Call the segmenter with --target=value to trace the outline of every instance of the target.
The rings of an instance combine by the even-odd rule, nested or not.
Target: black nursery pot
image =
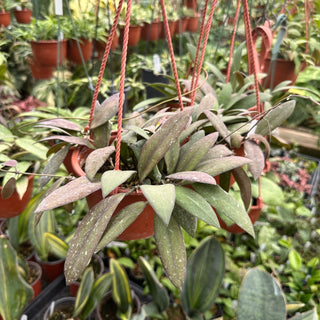
[[[142,69],[142,81],[145,83],[149,84],[160,83],[167,84],[169,83],[169,79],[163,75],[161,74],[155,74],[152,70]],[[164,97],[165,95],[161,92],[155,88],[152,87],[148,85],[146,85],[146,93],[147,99],[158,97]]]

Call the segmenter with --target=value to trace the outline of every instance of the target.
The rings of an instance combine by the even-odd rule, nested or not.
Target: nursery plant
[[[90,136],[84,137],[65,135],[55,135],[46,139],[60,140],[75,145],[82,146],[82,151],[87,154],[87,158],[81,161],[85,168],[77,171],[80,176],[54,191],[44,198],[36,210],[40,219],[41,213],[88,196],[97,197],[93,203],[89,198],[90,210],[80,224],[70,245],[65,266],[65,273],[68,284],[78,278],[83,271],[93,253],[100,250],[114,239],[118,238],[127,240],[133,226],[142,225],[143,233],[134,237],[150,237],[154,233],[160,257],[170,279],[179,289],[182,285],[185,273],[186,255],[181,228],[187,231],[192,237],[195,233],[198,218],[213,226],[219,227],[219,222],[215,212],[226,216],[243,229],[253,236],[254,230],[246,211],[251,205],[250,181],[241,167],[250,163],[250,170],[255,178],[259,177],[264,167],[264,158],[257,139],[268,145],[262,136],[267,135],[290,115],[294,108],[294,102],[289,101],[274,107],[267,111],[257,122],[254,136],[247,135],[250,125],[243,127],[241,133],[238,137],[236,147],[240,148],[242,139],[249,157],[233,155],[233,143],[229,133],[216,106],[214,97],[210,95],[205,96],[198,105],[175,111],[162,110],[142,124],[123,129],[121,143],[121,170],[115,170],[115,148],[111,138],[112,120],[118,109],[118,95],[114,95],[106,100],[102,105],[97,104],[91,124]],[[236,201],[232,196],[217,185],[214,177],[234,169],[233,173],[242,191],[243,205]],[[45,172],[50,172],[50,166],[62,162],[61,149],[51,160]],[[138,201],[127,205],[121,202],[133,197]],[[80,149],[76,148],[74,156],[77,159]],[[119,204],[122,211],[115,211]]]

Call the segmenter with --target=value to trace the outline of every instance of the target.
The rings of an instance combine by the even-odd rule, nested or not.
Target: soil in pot
[[[34,292],[34,296],[33,299],[38,296],[41,292],[42,290],[41,281],[42,271],[41,266],[37,263],[30,261],[28,263],[28,272],[27,281],[32,287]]]
[[[43,320],[71,320],[79,320],[79,318],[73,318],[72,316],[74,308],[75,300],[75,298],[71,297],[65,297],[55,301],[54,308],[53,312],[50,314],[51,305],[44,314]]]

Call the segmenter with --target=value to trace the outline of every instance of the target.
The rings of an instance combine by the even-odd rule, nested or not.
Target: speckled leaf
[[[79,278],[89,262],[102,236],[113,213],[125,195],[126,194],[116,194],[102,200],[89,211],[80,223],[70,243],[68,252],[65,263],[65,274],[67,285]]]
[[[216,132],[211,134],[207,135],[193,144],[182,156],[179,160],[177,166],[176,171],[190,171],[194,169],[201,160],[207,153],[216,141],[218,137],[218,133]]]
[[[193,134],[193,132],[197,130],[203,125],[209,121],[207,119],[203,119],[192,123],[182,132],[179,138],[179,142],[180,144],[184,142],[185,140],[186,139]]]
[[[143,185],[140,187],[145,197],[154,210],[157,215],[161,218],[165,225],[168,225],[171,217],[175,202],[175,188],[173,184],[165,184],[163,185]]]
[[[167,275],[171,281],[177,288],[181,288],[185,277],[186,267],[186,251],[183,238],[182,232],[179,226],[172,216],[168,226],[165,225],[159,217],[155,214],[154,219],[155,238],[157,247],[162,263]]]
[[[84,138],[71,136],[61,135],[54,135],[49,137],[41,139],[40,141],[57,140],[65,141],[65,142],[76,145],[82,145],[86,146],[91,149],[95,147],[88,141],[89,140]]]
[[[231,142],[230,133],[228,129],[224,123],[222,119],[222,118],[211,112],[207,110],[205,110],[204,113],[207,117],[213,126],[220,134],[224,139],[225,137],[225,140],[230,146]]]
[[[151,171],[156,164],[162,159],[171,146],[178,138],[181,133],[185,128],[190,118],[191,110],[179,112],[170,117],[161,125],[160,129],[155,132],[148,140],[144,145],[141,151],[138,163],[138,170],[140,181],[143,181]]]
[[[248,166],[248,170],[250,171],[252,175],[255,180],[259,178],[259,177],[262,173],[265,166],[265,160],[264,155],[259,145],[253,141],[252,140],[248,140],[244,142],[244,147],[245,153],[247,158],[251,159],[252,161]]]
[[[93,183],[88,180],[86,176],[81,177],[77,178],[63,186],[57,189],[44,198],[39,205],[36,210],[36,212],[41,212],[46,210],[50,210],[61,206],[75,201],[81,199],[98,190],[101,188],[101,183],[97,182]]]
[[[258,268],[250,269],[244,278],[240,288],[238,303],[237,319],[240,320],[286,320],[286,306],[284,294],[276,280],[266,272]]]
[[[147,203],[142,201],[140,201],[127,206],[117,213],[110,221],[103,236],[96,249],[96,253],[97,252],[114,240],[129,226],[130,226],[143,211]]]
[[[204,172],[212,176],[215,176],[227,171],[231,170],[235,168],[240,167],[251,162],[251,160],[247,158],[243,157],[235,156],[228,156],[230,157],[225,157],[209,160],[200,164],[195,169],[195,170]]]
[[[211,206],[200,194],[189,188],[181,187],[176,185],[176,202],[179,206],[187,211],[191,214],[203,221],[211,225],[217,227],[221,227],[215,213]],[[211,187],[215,187],[212,184]]]
[[[172,215],[180,226],[192,237],[194,237],[197,229],[197,218],[193,215],[176,204],[173,211]]]
[[[7,199],[11,197],[15,190],[16,186],[16,179],[13,177],[11,177],[5,184],[2,188],[1,192],[1,196],[3,199]]]
[[[47,125],[52,127],[56,127],[64,129],[69,130],[80,132],[82,131],[82,128],[77,124],[71,121],[65,119],[61,119],[57,118],[58,119],[52,119],[41,121],[37,126]]]
[[[209,93],[202,98],[200,103],[196,111],[197,111],[197,117],[198,117],[206,110],[212,110],[217,100],[217,98],[211,93]]]
[[[273,130],[278,127],[282,124],[287,120],[294,110],[296,102],[296,101],[292,100],[281,104],[272,109],[268,111],[264,117],[258,121],[255,131],[256,134],[259,134],[263,136],[270,135],[272,131]]]
[[[180,148],[179,142],[177,139],[171,146],[169,150],[166,152],[165,157],[164,157],[168,173],[170,173],[174,172],[176,166],[179,158]]]
[[[91,152],[88,156],[85,163],[85,171],[89,180],[93,181],[96,174],[99,170],[104,164],[109,157],[113,154],[115,150],[114,146],[108,146],[106,147],[97,149]]]
[[[145,139],[148,140],[149,136],[146,131],[140,128],[141,127],[134,126],[130,126],[126,129],[131,130]]]
[[[69,150],[69,146],[65,146],[67,147],[62,148],[51,157],[45,166],[42,172],[43,176],[40,177],[40,188],[42,188],[53,178],[49,175],[53,175],[56,173],[63,162]]]
[[[212,185],[194,184],[194,189],[213,207],[214,207],[218,214],[226,215],[229,218],[242,228],[244,230],[254,237],[254,231],[253,226],[249,217],[244,207],[234,198],[230,194],[226,192],[218,185],[214,186]]]
[[[100,126],[93,129],[91,127],[92,138],[94,142],[96,148],[103,148],[109,146],[110,142],[111,132],[112,128],[112,124],[109,120],[106,124]]]
[[[252,198],[251,181],[246,172],[243,168],[239,167],[232,170],[232,173],[239,187],[241,196],[245,208],[247,211],[251,204]]]
[[[218,294],[224,276],[225,264],[224,252],[218,240],[211,236],[202,241],[198,247],[193,252],[188,259],[186,276],[181,293],[181,300],[183,308],[189,316],[198,312],[203,313],[207,311],[213,304]]]
[[[222,145],[218,144],[211,148],[207,153],[202,159],[200,163],[202,163],[204,162],[212,159],[225,157],[233,155],[233,154],[232,150],[231,150],[224,145]]]
[[[132,175],[136,173],[136,171],[129,170],[127,171],[114,170],[111,170],[104,172],[101,178],[101,180],[103,196],[106,196],[117,187],[129,179]]]
[[[211,176],[203,172],[195,171],[183,171],[185,172],[180,172],[176,173],[166,176],[167,179],[171,179],[184,180],[193,182],[197,182],[201,183],[210,184],[216,185],[216,180]]]
[[[94,115],[92,120],[91,127],[93,129],[100,126],[104,124],[108,121],[115,116],[118,111],[119,101],[119,93],[117,93],[107,98],[101,105],[97,104],[96,103]]]

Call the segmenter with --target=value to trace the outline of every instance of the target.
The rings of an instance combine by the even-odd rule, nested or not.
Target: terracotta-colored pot
[[[93,260],[94,258],[94,262],[90,263],[92,264],[95,275],[95,279],[96,279],[102,275],[104,271],[104,263],[102,259],[98,254],[94,254],[92,258]],[[80,285],[80,281],[75,281],[71,283],[69,287],[71,295],[74,297],[76,297]]]
[[[125,241],[130,240],[135,240],[147,238],[153,236],[154,232],[154,210],[148,203],[144,210],[138,217],[117,239]],[[75,148],[72,154],[72,160],[73,170],[78,176],[82,176],[85,174],[81,167],[81,163],[85,159],[82,157],[87,157],[91,150],[89,149],[85,150],[85,148]],[[114,215],[118,213],[122,209],[131,204],[140,201],[147,201],[146,199],[140,190],[133,192],[126,196],[124,198],[120,203],[115,211]],[[96,204],[103,199],[101,190],[99,190],[86,197],[89,208],[92,208]],[[127,189],[119,188],[118,191],[124,193],[128,191]]]
[[[197,32],[199,28],[199,25],[200,15],[196,15],[192,17],[189,17],[187,28],[187,31],[192,32]]]
[[[298,75],[296,74],[295,73],[295,63],[292,61],[287,60],[283,59],[277,59],[276,62],[275,70],[274,75],[272,86],[273,88],[279,84],[280,83],[284,81],[290,80],[292,85],[294,84],[296,80]],[[271,88],[272,71],[272,67],[270,67],[271,61],[271,60],[268,56],[265,60],[264,65],[262,72],[267,73],[268,75],[263,81],[262,83],[265,88]]]
[[[35,269],[38,275],[34,281],[31,284],[32,287],[34,292],[34,296],[33,299],[37,297],[41,292],[42,290],[41,279],[42,275],[42,271],[41,266],[37,263],[32,261],[28,261],[28,264],[29,268]]]
[[[145,23],[142,29],[141,34],[141,39],[147,41],[155,41],[159,39],[163,25],[164,24],[160,21],[155,21],[150,24],[149,23]]]
[[[0,26],[8,27],[10,25],[11,21],[10,12],[0,12]]]
[[[54,40],[41,40],[39,41],[31,41],[31,47],[33,55],[35,61],[41,65],[47,66],[51,66],[55,68],[57,66],[58,50],[58,41]],[[59,57],[60,65],[66,59],[67,53],[67,40],[63,40],[59,43],[60,47],[59,49],[60,54]]]
[[[169,26],[169,31],[172,39],[173,35],[174,36],[177,25],[177,23],[180,21],[170,21],[168,22]],[[161,40],[166,38],[165,33],[165,28],[163,24],[161,30],[160,35]]]
[[[185,32],[186,32],[189,21],[189,17],[183,17],[183,19],[182,17],[180,21],[179,19],[176,23],[175,33],[178,34],[180,33],[181,34]]]
[[[98,41],[97,40],[95,47],[96,53],[95,58],[100,59],[103,57],[105,50],[106,46],[106,42]],[[116,50],[119,44],[119,37],[117,33],[116,33],[113,39],[111,47],[111,51],[112,51]]]
[[[258,197],[256,200],[256,204],[253,205],[248,213],[249,216],[252,223],[254,224],[258,219],[260,215],[262,209],[264,205],[262,197]],[[234,234],[238,234],[245,233],[245,231],[237,225],[235,224],[233,224],[229,226],[227,226],[225,222],[217,215],[221,227],[229,232]]]
[[[64,267],[65,259],[61,259],[52,261],[43,261],[39,258],[37,254],[35,256],[37,264],[38,263],[39,263],[42,269],[43,273],[43,277],[49,282],[51,282],[61,275],[64,271]]]
[[[74,39],[68,41],[67,52],[67,59],[71,62],[78,65],[83,63],[82,62],[81,57],[77,44],[76,40],[72,40]],[[83,58],[86,63],[91,57],[92,56],[93,44],[92,40],[86,39],[80,39],[80,43],[79,43]]]
[[[22,9],[24,10],[14,10],[14,15],[17,21],[18,22],[24,24],[30,24],[32,19],[32,10],[26,9]]]
[[[139,43],[141,36],[142,26],[138,25],[130,25],[129,30],[128,46],[130,47],[134,47]],[[124,29],[122,28],[121,27],[120,32],[121,42],[123,42],[123,37]]]
[[[1,193],[2,187],[0,187],[0,218],[10,218],[18,215],[21,214],[27,205],[31,198],[33,189],[33,176],[28,176],[28,184],[27,189],[21,200],[16,190],[14,192],[8,199],[4,199],[1,197]]]
[[[39,80],[43,80],[52,78],[54,69],[52,66],[48,66],[40,65],[39,63],[35,62],[33,58],[30,58],[28,61],[33,78]]]

